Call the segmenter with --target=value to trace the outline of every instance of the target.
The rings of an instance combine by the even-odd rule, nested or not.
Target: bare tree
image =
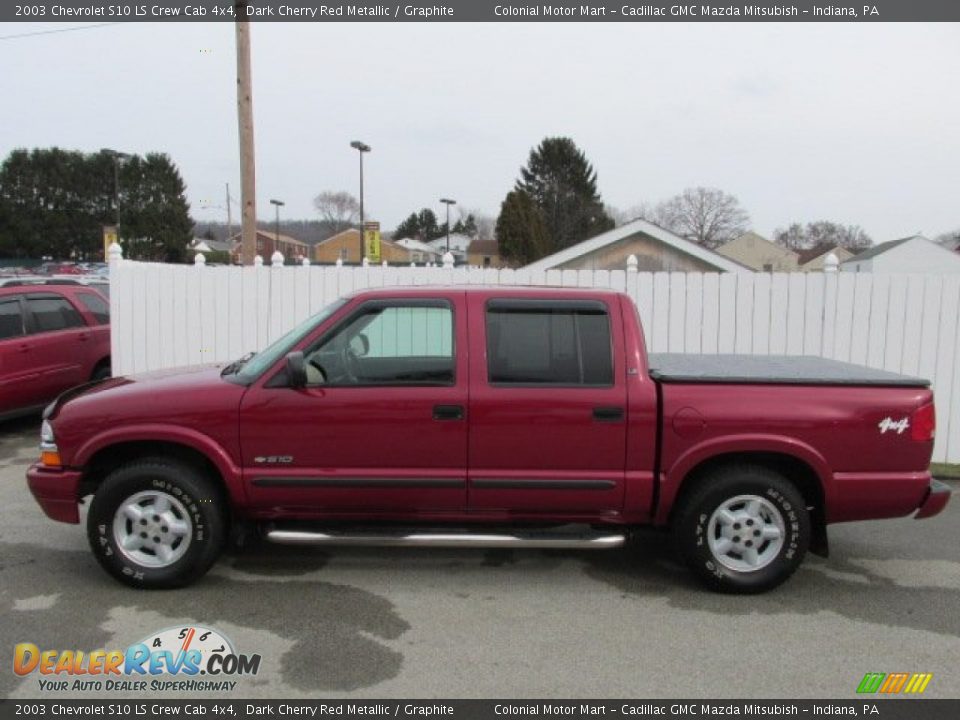
[[[681,193],[657,205],[653,213],[653,221],[671,231],[708,248],[714,248],[746,232],[749,222],[749,215],[741,206],[737,198],[716,188],[695,187],[686,189]]]
[[[353,225],[359,217],[359,203],[356,198],[349,193],[342,191],[326,191],[317,195],[313,201],[314,206],[324,222],[328,223],[334,233],[339,232]]]
[[[957,229],[939,234],[934,239],[933,241],[943,245],[949,249],[955,249],[960,247],[960,226]]]
[[[823,247],[836,245],[856,252],[872,246],[872,240],[861,227],[854,225],[844,225],[828,221],[822,220],[808,223],[804,226],[799,223],[793,223],[786,228],[779,228],[774,231],[774,241],[782,246],[795,250],[800,250],[823,246]]]

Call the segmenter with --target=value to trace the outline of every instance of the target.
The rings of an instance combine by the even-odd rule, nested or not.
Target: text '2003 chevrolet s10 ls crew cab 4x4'
[[[628,296],[610,291],[533,288],[422,288],[366,290],[337,301],[257,354],[222,367],[198,367],[105,380],[68,391],[46,410],[42,431],[42,461],[28,469],[29,486],[48,517],[78,524],[78,503],[92,495],[86,526],[92,550],[106,571],[133,587],[179,587],[197,579],[213,564],[228,538],[254,529],[278,543],[563,548],[619,547],[641,525],[672,530],[682,558],[702,581],[718,590],[760,592],[786,581],[809,550],[826,555],[828,523],[900,516],[930,517],[944,509],[950,490],[929,475],[935,420],[932,394],[926,381],[816,358],[648,355],[637,311]]]

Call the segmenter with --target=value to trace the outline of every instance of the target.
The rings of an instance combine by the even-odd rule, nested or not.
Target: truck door
[[[466,332],[463,291],[428,297],[373,299],[361,303],[331,329],[303,346],[308,380],[307,388],[293,388],[267,380],[250,388],[241,404],[241,446],[248,497],[255,506],[308,514],[360,513],[364,515],[461,512],[466,510],[467,389]]]
[[[525,297],[518,293],[518,298],[470,295],[471,374],[468,501],[471,511],[528,515],[542,513],[592,516],[620,513],[624,502],[626,435],[626,389],[620,307],[616,296],[578,300]]]

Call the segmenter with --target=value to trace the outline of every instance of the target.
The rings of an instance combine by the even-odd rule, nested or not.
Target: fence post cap
[[[388,266],[388,262],[387,260],[383,260],[382,263],[382,267],[387,268]]]
[[[633,272],[638,272],[638,257],[634,254],[630,254],[627,259],[627,270]]]
[[[416,263],[413,261],[410,262],[410,267],[416,267]]]
[[[833,251],[827,254],[824,260],[824,272],[837,272],[839,264],[839,258]]]
[[[342,267],[343,265],[343,261],[342,257],[337,257],[335,263],[336,267]]]
[[[197,252],[194,257],[194,265],[200,267],[205,266],[206,262],[206,259],[204,254],[200,252]]]
[[[254,266],[259,267],[263,266],[263,259],[259,254],[254,256]]]
[[[122,247],[116,242],[112,242],[108,248],[108,263],[111,264],[122,260]]]
[[[365,255],[362,260],[362,266],[364,267],[368,267],[370,263],[369,264],[369,260]]]
[[[275,250],[271,257],[271,263],[273,267],[281,267],[284,263],[284,256],[279,250]]]
[[[454,255],[448,251],[443,254],[442,259],[443,263],[443,267],[448,268],[453,267],[454,263]]]
[[[311,263],[308,257],[305,257],[302,259],[302,263],[301,263],[303,267],[309,267]]]

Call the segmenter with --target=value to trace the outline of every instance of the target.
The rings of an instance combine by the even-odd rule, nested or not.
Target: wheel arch
[[[795,448],[772,447],[760,449],[730,448],[692,458],[683,464],[677,463],[672,470],[665,485],[673,490],[667,502],[662,502],[658,510],[658,524],[671,524],[686,498],[720,468],[739,465],[754,465],[772,470],[783,476],[799,490],[809,508],[812,534],[810,552],[826,557],[829,553],[826,529],[826,508],[829,501],[829,489],[828,480],[831,476],[822,458],[814,452],[797,452]]]
[[[80,492],[84,495],[92,492],[112,470],[128,462],[147,457],[167,457],[186,463],[201,470],[208,475],[221,487],[232,504],[243,495],[240,471],[222,448],[206,436],[195,437],[191,434],[186,435],[174,429],[154,428],[130,428],[93,439],[81,448],[73,459],[74,464],[84,469]]]

